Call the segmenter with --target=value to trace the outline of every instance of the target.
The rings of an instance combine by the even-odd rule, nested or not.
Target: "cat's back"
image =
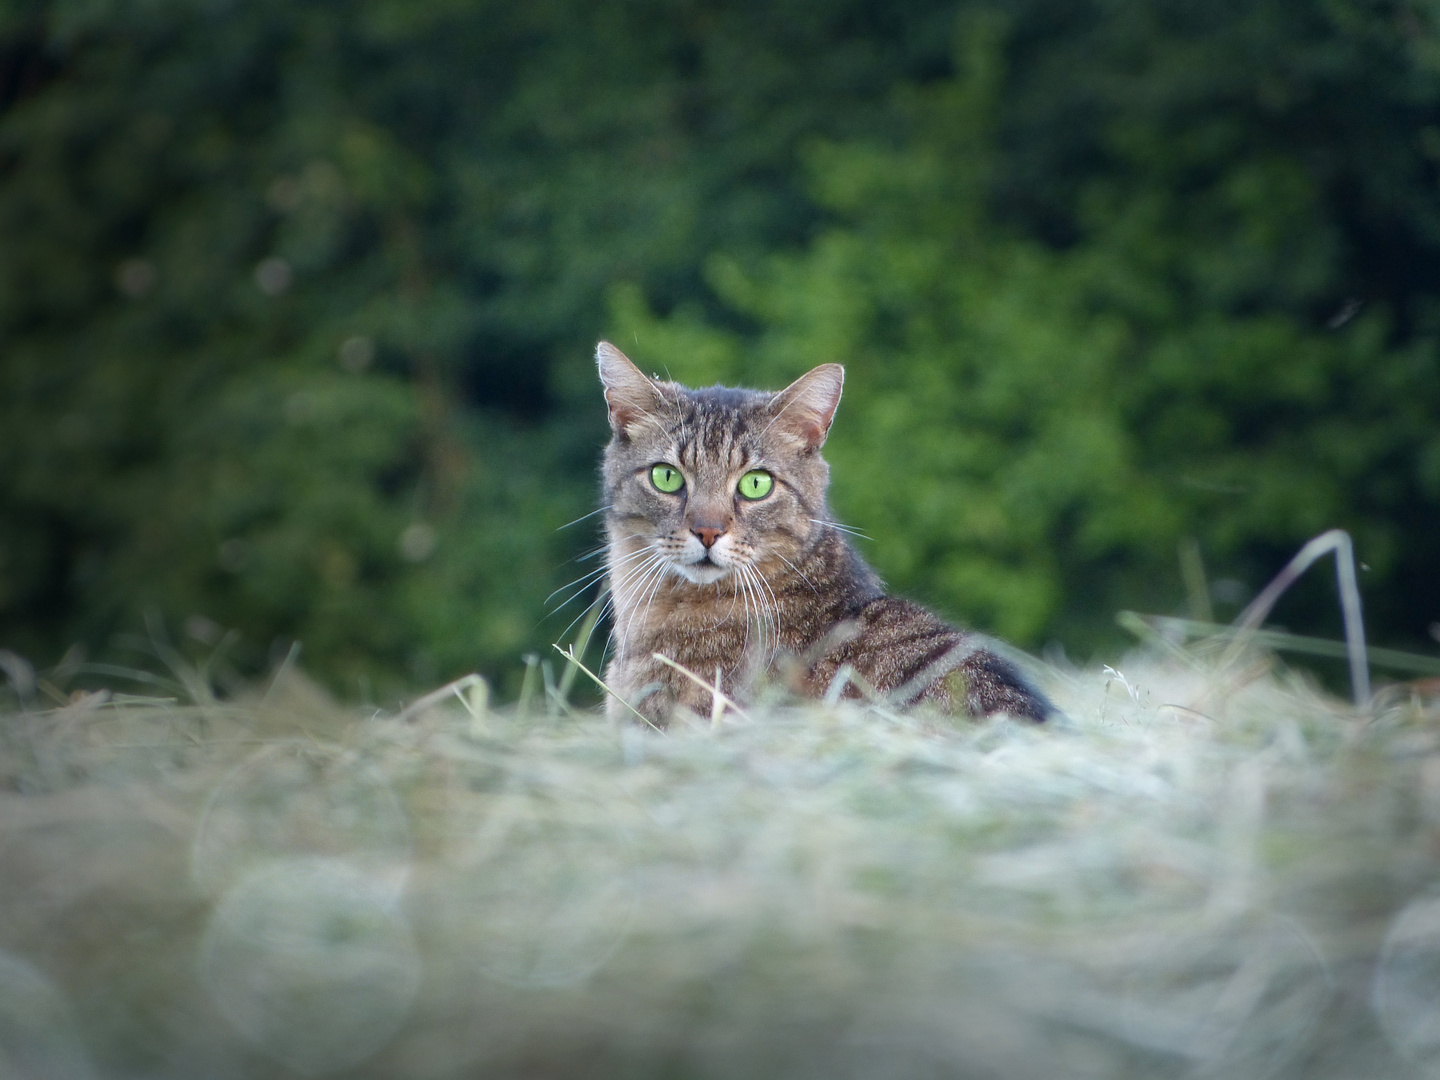
[[[878,596],[859,607],[831,633],[832,644],[807,672],[808,691],[817,696],[827,692],[845,667],[859,675],[866,684],[900,706],[927,704],[948,712],[963,711],[979,716],[1000,712],[1043,721],[1054,709],[1008,661],[985,648],[980,636],[955,628],[918,604],[898,596]],[[845,696],[861,696],[862,688],[851,684]]]

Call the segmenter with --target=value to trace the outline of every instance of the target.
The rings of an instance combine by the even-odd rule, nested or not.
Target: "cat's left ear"
[[[792,435],[812,450],[823,446],[841,397],[844,379],[844,368],[839,364],[825,363],[811,370],[775,396],[769,407],[774,416],[773,426]]]

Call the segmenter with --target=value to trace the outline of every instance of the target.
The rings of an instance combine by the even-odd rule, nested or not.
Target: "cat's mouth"
[[[693,583],[702,585],[711,584],[730,574],[732,568],[721,565],[712,558],[708,550],[703,557],[690,564],[671,563],[673,569],[684,578]]]

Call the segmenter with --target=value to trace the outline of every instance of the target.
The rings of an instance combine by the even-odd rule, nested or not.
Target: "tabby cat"
[[[1053,707],[1009,663],[911,601],[886,596],[878,578],[849,545],[825,503],[830,471],[819,453],[841,398],[844,370],[839,364],[821,364],[778,393],[716,387],[697,390],[649,378],[608,341],[599,343],[596,354],[613,436],[604,454],[603,479],[609,581],[613,599],[613,655],[605,676],[610,689],[649,721],[662,727],[679,709],[709,715],[717,697],[685,673],[654,657],[658,653],[740,702],[761,679],[781,683],[806,696],[874,694],[902,706],[925,704],[945,711],[1044,719]],[[610,700],[611,714],[630,715],[624,703]]]

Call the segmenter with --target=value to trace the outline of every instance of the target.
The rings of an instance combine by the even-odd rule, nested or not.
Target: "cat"
[[[679,710],[709,716],[719,699],[699,679],[740,703],[761,680],[782,683],[801,696],[822,697],[836,687],[847,698],[877,695],[902,708],[920,705],[979,716],[1001,713],[1042,722],[1054,708],[1011,664],[913,602],[886,595],[878,577],[851,547],[826,505],[829,469],[820,453],[840,401],[845,370],[839,364],[821,364],[778,393],[720,387],[696,390],[645,376],[619,349],[602,340],[595,351],[612,433],[602,465],[608,579],[613,604],[612,657],[606,668],[610,716],[638,714],[660,728]],[[658,653],[694,674],[699,680],[654,657]]]

